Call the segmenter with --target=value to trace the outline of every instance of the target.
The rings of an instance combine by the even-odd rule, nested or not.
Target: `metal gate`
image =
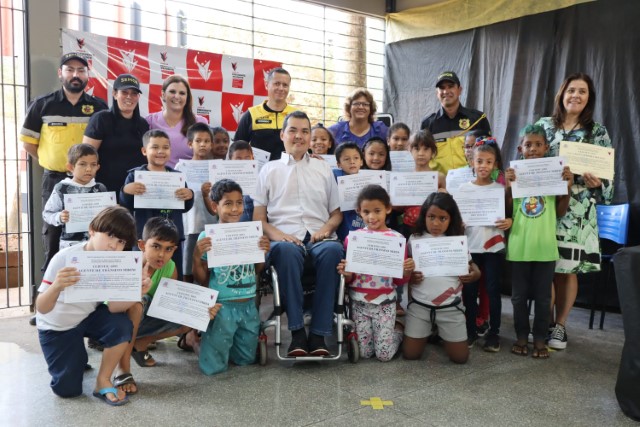
[[[32,279],[33,236],[31,231],[29,163],[27,155],[18,139],[18,135],[23,121],[28,99],[28,70],[27,66],[28,50],[26,31],[26,5],[24,0],[0,0],[0,91],[2,95],[1,120],[0,162],[2,169],[0,185],[0,310],[11,308],[29,306],[31,302],[30,286]]]

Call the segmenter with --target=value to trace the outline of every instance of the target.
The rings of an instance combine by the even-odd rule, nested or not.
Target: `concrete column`
[[[60,85],[57,75],[57,71],[61,54],[61,37],[60,0],[27,0],[28,16],[27,30],[29,39],[29,47],[28,66],[30,74],[29,87],[29,102],[38,96],[58,89]],[[42,231],[41,179],[43,170],[36,161],[32,161],[32,165],[33,201],[30,214],[33,219],[33,233],[35,266],[33,266],[34,276],[31,281],[37,288],[41,282],[42,276],[40,269],[44,261],[41,229]]]

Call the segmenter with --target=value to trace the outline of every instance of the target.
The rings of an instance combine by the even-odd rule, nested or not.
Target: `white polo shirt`
[[[254,206],[266,206],[268,222],[283,232],[303,240],[307,232],[312,234],[318,231],[327,221],[331,212],[339,208],[338,190],[336,182],[328,162],[312,158],[307,153],[301,161],[296,162],[293,157],[283,152],[281,159],[269,162],[260,171],[254,199]],[[331,237],[336,237],[334,232]]]

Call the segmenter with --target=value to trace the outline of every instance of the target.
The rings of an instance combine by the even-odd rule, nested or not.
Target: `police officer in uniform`
[[[442,107],[436,112],[424,118],[421,124],[421,129],[428,129],[435,138],[438,150],[437,156],[432,160],[431,167],[447,175],[448,170],[467,166],[464,150],[464,135],[473,130],[475,134],[480,133],[485,136],[491,135],[491,128],[486,116],[483,112],[461,106],[459,98],[462,92],[458,76],[452,71],[445,71],[438,76],[436,84],[436,95]]]
[[[286,100],[289,93],[291,78],[289,72],[279,67],[273,69],[268,73],[265,84],[268,94],[268,99],[261,104],[250,107],[241,117],[235,134],[234,141],[242,140],[250,142],[252,146],[267,151],[271,153],[270,160],[280,159],[282,152],[286,150],[280,137],[280,133],[286,116],[296,109],[288,105]]]

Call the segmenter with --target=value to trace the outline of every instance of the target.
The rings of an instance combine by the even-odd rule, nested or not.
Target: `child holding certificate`
[[[346,272],[346,260],[341,260],[337,267],[338,273],[342,274],[349,285],[349,293],[352,309],[352,316],[356,326],[360,355],[365,358],[375,357],[381,361],[390,361],[396,353],[402,340],[402,330],[400,326],[396,330],[396,287],[406,284],[411,273],[414,268],[414,261],[405,255],[405,259],[403,267],[404,277],[400,279],[390,277],[374,276],[365,274]],[[391,213],[392,207],[388,193],[380,185],[368,185],[359,192],[357,202],[358,212],[367,226],[363,229],[352,232],[349,236],[354,236],[358,233],[381,233],[392,236],[403,237],[400,233],[388,228],[386,224],[386,216]],[[348,245],[349,237],[344,241],[345,251]]]
[[[151,287],[143,298],[143,305],[137,305],[128,312],[134,326],[133,338],[119,366],[120,374],[115,379],[114,384],[122,387],[129,394],[137,393],[137,386],[133,380],[130,368],[130,354],[140,367],[151,367],[156,365],[156,361],[148,351],[149,344],[155,341],[189,332],[190,328],[146,315],[161,278],[177,279],[178,273],[176,265],[171,258],[178,247],[180,240],[175,224],[168,219],[161,217],[155,217],[148,220],[143,229],[142,239],[138,240],[138,249],[143,252],[143,272],[151,278]],[[186,350],[192,350],[179,342],[178,346]]]
[[[262,269],[263,264],[247,264],[208,268],[207,254],[212,248],[212,241],[203,231],[200,235],[194,252],[193,263],[194,278],[199,283],[219,292],[217,301],[223,304],[214,320],[210,322],[200,341],[192,333],[187,335],[187,344],[192,346],[199,357],[199,365],[202,372],[208,376],[227,371],[230,359],[239,366],[251,364],[255,362],[260,324],[259,316],[255,301],[256,289],[256,272]],[[215,182],[211,190],[210,197],[217,212],[221,224],[239,222],[243,211],[243,195],[241,187],[234,181],[226,179]],[[262,250],[267,252],[271,245],[266,236],[262,236],[256,244]]]
[[[358,174],[363,164],[363,154],[358,145],[354,142],[347,141],[339,145],[336,149],[335,153],[337,164],[339,169],[333,169],[333,173],[336,179],[341,176],[347,175]],[[365,226],[364,222],[356,210],[342,211],[343,219],[336,232],[338,238],[343,242],[350,231],[361,229]]]
[[[409,148],[415,162],[415,172],[435,172],[430,166],[431,160],[437,156],[437,148],[435,140],[430,131],[424,129],[415,133],[411,136]],[[421,206],[409,206],[404,208],[403,223],[403,234],[406,238],[411,234],[412,230],[416,225],[417,218],[420,211]],[[438,189],[444,191],[446,187],[446,183],[445,176],[440,172],[438,172]]]
[[[194,193],[188,187],[186,181],[184,187],[176,189],[174,194],[177,199],[184,200],[184,209],[172,209],[134,208],[134,196],[143,194],[147,191],[144,183],[135,181],[135,174],[139,171],[149,171],[174,173],[178,171],[166,165],[170,158],[171,152],[171,143],[169,137],[163,130],[154,129],[146,132],[143,136],[142,154],[147,158],[148,163],[139,167],[130,170],[126,178],[119,196],[119,201],[122,206],[126,207],[132,212],[135,219],[137,232],[140,238],[145,224],[151,218],[159,216],[170,219],[176,225],[181,241],[184,240],[184,231],[182,214],[192,209]],[[182,279],[182,251],[179,245],[173,255],[173,259],[178,269],[178,278]]]
[[[411,360],[418,359],[422,356],[428,337],[437,326],[439,336],[443,339],[446,352],[451,361],[462,364],[468,360],[469,350],[467,339],[467,330],[461,296],[463,285],[477,281],[480,276],[480,271],[469,255],[469,273],[462,276],[425,277],[421,272],[415,271],[411,274],[407,311],[403,352],[405,358]],[[462,219],[457,205],[452,196],[447,193],[436,192],[429,195],[421,207],[416,226],[416,233],[410,237],[409,242],[437,238],[445,236],[464,236]]]
[[[40,294],[36,302],[36,319],[40,344],[51,376],[51,387],[53,392],[60,397],[73,397],[81,395],[84,370],[88,359],[84,344],[84,337],[90,337],[100,342],[104,349],[93,395],[112,406],[119,406],[128,402],[126,394],[112,385],[111,376],[132,337],[132,324],[124,312],[135,302],[112,302],[107,305],[99,302],[69,303],[64,302],[65,289],[77,283],[81,279],[77,268],[65,266],[68,255],[82,251],[121,251],[135,243],[135,223],[133,218],[125,208],[115,206],[104,209],[89,224],[89,241],[62,250],[53,257],[44,275],[39,290]],[[142,291],[145,292],[149,285],[149,278],[142,281]]]
[[[249,142],[240,140],[239,141],[235,141],[229,149],[229,160],[254,160],[252,148]],[[240,218],[240,222],[253,221],[253,214],[254,206],[253,199],[248,195],[243,195],[243,210],[242,215]],[[210,197],[206,198],[211,201]]]
[[[67,233],[65,225],[70,219],[69,211],[65,210],[64,194],[78,194],[107,192],[106,186],[95,181],[95,175],[100,167],[97,150],[89,144],[77,144],[70,147],[67,155],[68,161],[66,166],[68,171],[72,173],[73,178],[66,178],[54,186],[53,190],[43,210],[43,220],[52,226],[62,226],[62,231],[60,239],[60,250],[79,243],[88,239],[88,232]]]
[[[512,278],[512,300],[514,316],[514,324],[517,340],[511,349],[512,354],[528,356],[528,336],[531,330],[529,320],[528,298],[532,295],[535,303],[535,312],[533,324],[533,357],[546,359],[550,356],[544,341],[547,336],[550,317],[551,289],[556,261],[559,257],[558,247],[556,239],[556,228],[557,218],[564,216],[569,205],[570,196],[538,196],[512,199],[511,183],[517,179],[514,169],[508,168],[505,175],[507,180],[506,205],[507,212],[512,214],[513,222],[507,248],[507,260],[511,262]],[[528,125],[521,132],[521,142],[518,150],[526,160],[544,157],[549,147],[544,128],[538,125]],[[569,189],[573,184],[573,175],[568,167],[563,167],[562,178],[567,181]]]
[[[193,207],[182,215],[185,237],[183,244],[183,267],[184,281],[193,283],[192,266],[192,257],[198,235],[204,228],[204,224],[212,224],[217,222],[217,218],[209,213],[205,207],[205,199],[207,199],[211,184],[207,182],[203,182],[201,187],[201,191],[194,191]],[[205,161],[213,159],[212,146],[213,135],[210,127],[205,123],[197,122],[187,129],[187,144],[193,153],[192,161]],[[180,171],[184,168],[183,164],[179,162],[176,166],[176,170]]]
[[[500,348],[500,340],[499,335],[501,320],[501,282],[505,245],[506,241],[504,232],[509,229],[513,222],[511,218],[503,218],[496,221],[494,226],[466,226],[465,231],[473,260],[481,270],[489,300],[489,330],[484,342],[483,349],[488,352],[498,352]],[[493,181],[492,177],[494,172],[498,169],[500,161],[499,150],[494,138],[478,138],[473,153],[473,169],[476,179],[460,186],[459,191],[482,191],[482,189],[495,188],[503,189],[503,185]],[[463,287],[463,294],[469,346],[473,346],[478,339],[477,326],[476,322],[478,309],[479,282],[473,282]]]

